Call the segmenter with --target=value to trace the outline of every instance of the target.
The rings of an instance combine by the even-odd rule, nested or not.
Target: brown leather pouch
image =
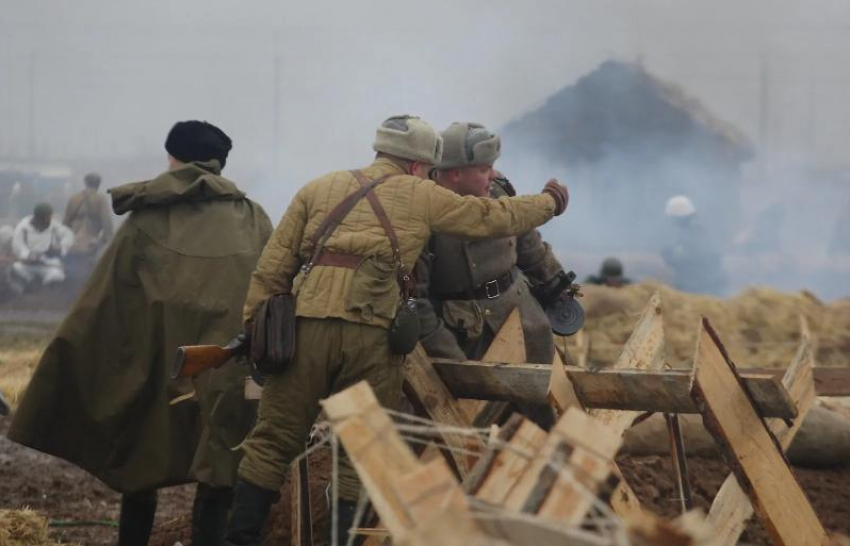
[[[251,334],[251,358],[257,370],[264,375],[279,373],[284,370],[294,356],[296,319],[295,312],[295,296],[288,294],[279,294],[269,298],[260,305],[255,316]]]

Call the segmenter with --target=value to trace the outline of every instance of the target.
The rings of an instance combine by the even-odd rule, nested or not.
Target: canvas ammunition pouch
[[[295,305],[296,301],[294,296],[290,294],[279,294],[266,299],[259,307],[254,317],[251,334],[250,356],[258,372],[263,375],[269,375],[279,373],[284,370],[294,356],[295,348],[295,330],[296,326]]]
[[[483,334],[485,322],[483,311],[476,300],[472,299],[465,300],[453,300],[439,301],[440,309],[440,316],[447,327],[452,330],[462,343],[469,341],[477,340]]]
[[[345,305],[346,311],[358,313],[364,320],[369,321],[376,317],[392,320],[396,315],[398,307],[399,290],[397,282],[397,273],[395,265],[380,260],[375,255],[362,258],[354,269],[351,281],[346,292]],[[334,254],[329,252],[324,255]]]

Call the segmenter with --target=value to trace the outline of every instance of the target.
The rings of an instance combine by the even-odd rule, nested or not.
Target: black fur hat
[[[190,120],[178,122],[173,126],[168,135],[165,144],[165,148],[171,156],[180,161],[186,163],[194,161],[208,161],[212,159],[218,159],[224,169],[228,154],[232,147],[232,141],[221,129],[205,121]]]

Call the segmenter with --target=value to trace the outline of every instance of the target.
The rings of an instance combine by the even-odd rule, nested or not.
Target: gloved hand
[[[567,187],[553,178],[548,181],[545,185],[541,193],[547,193],[552,196],[555,202],[555,210],[554,215],[557,216],[561,215],[566,210],[569,200],[569,195]]]

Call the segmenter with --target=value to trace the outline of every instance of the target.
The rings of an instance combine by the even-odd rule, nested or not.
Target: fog
[[[104,170],[106,187],[155,174],[165,166],[164,137],[175,120],[203,118],[222,127],[235,141],[225,174],[238,182],[276,218],[300,185],[322,172],[366,165],[376,124],[393,113],[416,113],[442,129],[454,120],[473,120],[500,129],[609,59],[641,62],[653,75],[680,86],[714,115],[738,128],[754,144],[754,158],[746,165],[727,243],[731,293],[749,284],[770,284],[786,290],[808,289],[826,299],[850,294],[850,257],[828,254],[828,240],[843,209],[850,207],[850,62],[850,3],[843,0],[813,2],[749,1],[576,0],[431,2],[294,2],[205,0],[132,2],[112,1],[4,0],[0,22],[0,160],[55,161],[71,164],[78,179],[85,169]],[[546,229],[562,258],[582,276],[592,272],[607,252],[646,262],[634,249],[617,247],[615,235],[601,233],[589,214],[578,214]],[[783,252],[754,257],[735,244],[761,211],[779,202],[786,210],[782,231]],[[510,174],[523,191],[536,191],[550,174],[546,165],[513,162]],[[575,187],[570,211],[581,211],[584,196],[595,189],[576,172],[552,165],[551,172]],[[633,221],[662,215],[663,201],[653,210],[636,211]],[[583,239],[580,245],[556,234],[565,229]],[[637,274],[665,274],[650,264]],[[611,177],[629,175],[606,166]]]

